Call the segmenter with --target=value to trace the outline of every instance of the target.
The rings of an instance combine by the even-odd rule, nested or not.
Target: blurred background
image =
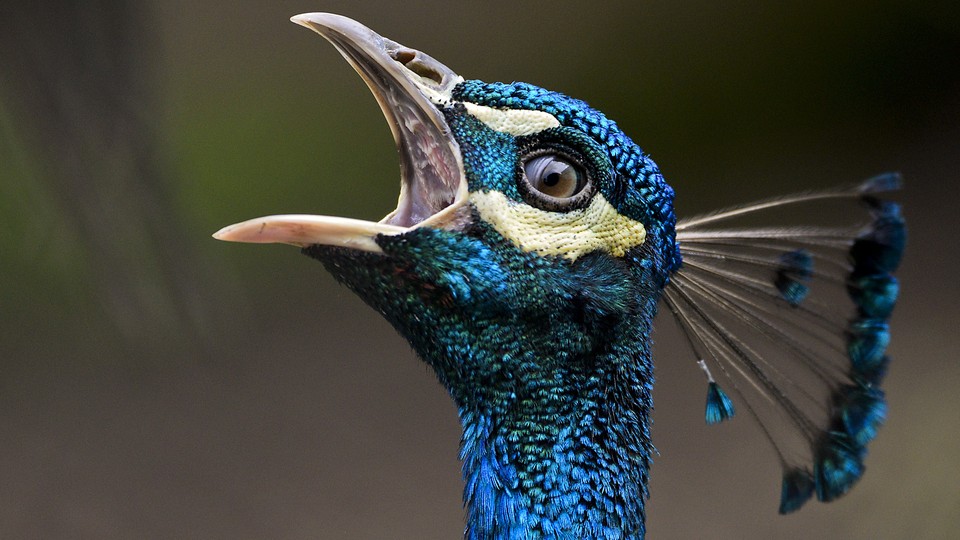
[[[434,56],[468,78],[530,82],[584,99],[616,120],[657,162],[678,193],[678,213],[684,215],[787,192],[853,182],[883,171],[902,170],[908,184],[900,195],[912,235],[901,273],[902,299],[893,318],[892,366],[886,383],[890,415],[867,460],[868,473],[850,495],[828,506],[814,502],[792,516],[778,517],[780,467],[756,428],[744,419],[711,429],[702,424],[703,380],[667,316],[658,325],[655,441],[661,453],[653,466],[648,526],[651,538],[956,538],[960,533],[960,395],[957,209],[960,134],[960,13],[951,2],[619,2],[485,3],[302,1],[203,3],[169,0],[164,2],[56,1],[0,6],[0,472],[0,538],[459,538],[462,530],[458,449],[459,428],[454,409],[432,374],[383,320],[292,247],[221,244],[209,235],[226,224],[271,213],[320,213],[377,219],[395,206],[399,172],[390,132],[362,82],[326,41],[287,20],[301,11],[331,11],[354,17],[383,34]]]

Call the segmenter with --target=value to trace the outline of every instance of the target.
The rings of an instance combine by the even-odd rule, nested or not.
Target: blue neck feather
[[[594,256],[574,264],[563,287],[578,288],[579,315],[571,316],[594,335],[578,336],[559,321],[553,321],[544,341],[510,340],[516,347],[501,342],[494,350],[479,343],[466,354],[475,362],[478,357],[502,355],[482,361],[511,365],[510,383],[484,381],[482,396],[455,396],[463,429],[461,454],[465,484],[464,501],[468,513],[466,539],[552,538],[643,538],[648,471],[653,449],[649,432],[653,379],[649,333],[659,297],[658,281],[643,262],[625,265],[605,256]]]
[[[589,361],[612,367],[602,374],[558,373],[555,381],[544,381],[528,390],[531,395],[515,404],[507,415],[460,408],[463,431],[461,454],[465,484],[464,499],[468,514],[466,539],[589,538],[644,538],[644,503],[652,447],[649,434],[649,416],[652,406],[650,391],[653,382],[649,353],[644,340],[625,358],[618,358],[616,350]],[[565,377],[583,379],[572,396]]]
[[[456,403],[463,426],[462,457],[468,520],[466,538],[642,538],[648,468],[653,450],[649,431],[653,378],[649,344],[651,326],[665,278],[656,255],[659,246],[647,245],[621,260],[598,252],[571,262],[521,252],[483,224],[466,236],[421,228],[401,239],[383,236],[379,241],[387,254],[402,248],[414,265],[389,272],[380,266],[391,264],[385,257],[368,257],[337,248],[313,246],[305,250],[386,317],[433,368]],[[472,263],[448,269],[444,262],[454,258]],[[428,300],[421,279],[437,284]]]

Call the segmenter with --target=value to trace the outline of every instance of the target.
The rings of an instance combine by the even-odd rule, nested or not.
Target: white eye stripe
[[[469,114],[482,122],[493,130],[515,136],[522,136],[531,135],[547,129],[559,127],[560,123],[554,116],[542,111],[530,110],[499,109],[483,106],[468,102],[462,102]]]
[[[613,206],[598,192],[588,206],[582,209],[566,212],[551,212],[509,199],[502,193],[495,191],[479,191],[470,193],[469,200],[477,209],[481,218],[492,225],[500,234],[523,250],[543,255],[561,256],[573,261],[585,254],[599,250],[606,251],[617,257],[622,257],[629,249],[644,244],[646,232],[642,224],[619,214]]]

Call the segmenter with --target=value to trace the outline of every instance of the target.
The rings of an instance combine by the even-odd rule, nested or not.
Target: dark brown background
[[[655,441],[661,453],[654,464],[648,515],[651,538],[948,538],[960,535],[960,397],[957,216],[960,137],[960,21],[950,2],[792,2],[771,7],[751,2],[674,2],[536,3],[236,2],[209,8],[178,0],[128,6],[118,2],[50,2],[37,9],[4,4],[1,19],[0,174],[0,538],[458,538],[462,530],[457,419],[443,389],[384,321],[291,247],[223,245],[208,236],[222,225],[267,213],[312,212],[376,219],[395,204],[398,172],[389,132],[361,81],[322,38],[286,21],[297,12],[324,10],[346,14],[407,45],[421,48],[470,78],[527,81],[585,99],[614,119],[655,158],[677,191],[681,215],[790,191],[850,182],[886,170],[902,170],[908,182],[902,196],[912,236],[901,274],[904,294],[894,318],[893,365],[888,379],[889,421],[871,448],[866,477],[848,497],[829,505],[813,503],[790,517],[778,517],[779,471],[772,453],[746,418],[710,430],[702,424],[703,379],[665,316],[658,327]]]

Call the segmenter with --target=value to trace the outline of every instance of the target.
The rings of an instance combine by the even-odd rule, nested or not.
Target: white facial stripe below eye
[[[596,194],[586,208],[567,212],[552,212],[543,210],[509,199],[502,193],[496,191],[470,192],[469,201],[475,205],[482,219],[488,222],[503,236],[525,251],[532,251],[544,256],[553,255],[575,260],[582,255],[598,250],[603,250],[621,258],[630,248],[643,244],[647,232],[642,224],[619,214],[601,194]]]
[[[559,127],[560,123],[554,116],[542,111],[530,110],[498,109],[479,105],[468,102],[462,102],[468,113],[482,122],[493,130],[516,136],[522,136],[534,134],[547,129]]]

